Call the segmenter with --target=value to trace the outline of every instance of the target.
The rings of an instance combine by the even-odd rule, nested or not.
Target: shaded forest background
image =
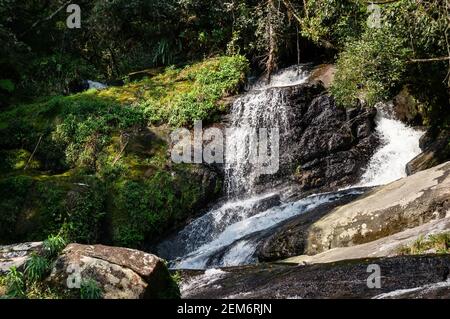
[[[391,97],[404,85],[408,84],[423,103],[430,120],[442,119],[442,113],[448,107],[449,69],[449,0],[416,0],[380,1],[380,20],[375,28],[367,24],[373,11],[366,0],[248,0],[212,1],[190,0],[142,0],[80,1],[82,26],[79,30],[66,28],[66,0],[23,1],[1,0],[0,5],[0,36],[1,42],[0,57],[2,104],[48,95],[69,93],[71,80],[92,79],[109,82],[123,80],[128,73],[146,68],[179,65],[212,56],[242,54],[250,60],[254,70],[264,70],[270,74],[279,66],[305,61],[336,62],[339,69],[336,83],[332,91],[340,104],[349,104],[356,98],[362,98],[370,104]]]

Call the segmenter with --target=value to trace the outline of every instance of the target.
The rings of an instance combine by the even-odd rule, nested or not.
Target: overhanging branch
[[[417,59],[412,59],[407,62],[409,63],[420,63],[437,62],[450,60],[450,56],[446,57],[439,57],[435,58]]]

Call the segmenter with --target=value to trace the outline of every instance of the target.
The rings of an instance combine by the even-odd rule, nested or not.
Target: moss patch
[[[425,237],[421,236],[415,241],[411,245],[399,247],[399,254],[404,255],[419,255],[428,253],[435,254],[450,254],[450,232],[445,232]]]

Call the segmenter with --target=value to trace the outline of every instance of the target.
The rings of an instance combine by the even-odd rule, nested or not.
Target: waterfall
[[[376,120],[377,125],[376,131],[379,136],[382,144],[372,157],[364,174],[360,182],[357,186],[373,186],[384,185],[406,176],[406,172],[405,167],[407,163],[415,157],[420,154],[421,150],[419,146],[419,140],[424,132],[409,127],[394,117],[392,113],[392,105],[379,103],[377,107],[378,110]]]
[[[270,84],[266,84],[265,81],[259,81],[252,86],[249,92],[235,101],[231,109],[231,124],[230,135],[226,135],[228,140],[233,140],[233,144],[237,146],[236,152],[228,151],[225,163],[225,185],[229,196],[255,193],[255,186],[265,171],[265,166],[252,163],[255,153],[252,149],[252,144],[256,144],[249,138],[255,130],[268,129],[267,133],[274,133],[274,129],[278,131],[277,139],[287,139],[290,131],[288,114],[290,114],[289,107],[286,102],[286,98],[285,87],[302,84],[308,79],[309,73],[306,71],[307,65],[291,67],[274,74]],[[259,136],[261,139],[261,130]]]
[[[294,201],[288,198],[290,187],[274,187],[275,177],[261,181],[261,177],[264,173],[264,167],[250,161],[255,154],[251,149],[250,132],[256,128],[278,128],[280,140],[285,139],[289,140],[290,134],[289,116],[292,110],[286,100],[286,87],[301,84],[308,80],[308,65],[291,67],[273,75],[271,84],[267,84],[261,81],[251,86],[249,91],[235,101],[231,109],[231,134],[226,137],[234,140],[237,151],[230,156],[227,151],[225,165],[225,184],[228,196],[226,201],[218,204],[205,214],[194,220],[171,238],[158,245],[158,254],[170,261],[170,267],[182,269],[205,269],[217,267],[242,265],[256,262],[255,251],[263,235],[280,223],[325,204],[333,202],[348,196],[360,195],[365,191],[359,187],[385,184],[405,176],[405,164],[420,152],[418,142],[422,133],[407,126],[390,116],[388,107],[378,107],[379,111],[376,119],[377,125],[376,129],[382,143],[371,160],[360,182],[352,187],[336,192],[316,194]],[[280,157],[289,162],[289,156],[283,153]],[[290,152],[283,148],[282,152]]]
[[[101,90],[107,88],[107,85],[102,83],[90,80],[87,80],[87,84],[89,89],[94,89]]]

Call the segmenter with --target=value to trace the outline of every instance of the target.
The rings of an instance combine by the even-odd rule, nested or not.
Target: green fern
[[[27,280],[28,281],[32,283],[42,280],[48,272],[50,263],[49,262],[46,258],[33,253],[26,263],[25,268],[25,276]]]
[[[23,274],[19,271],[18,271],[16,267],[11,267],[8,272],[6,277],[7,295],[8,297],[15,298],[24,298],[26,294],[25,291],[26,287],[25,286],[25,282]]]
[[[44,241],[43,245],[45,256],[49,258],[53,258],[57,256],[65,247],[67,245],[65,239],[59,235],[55,236],[51,235]]]

